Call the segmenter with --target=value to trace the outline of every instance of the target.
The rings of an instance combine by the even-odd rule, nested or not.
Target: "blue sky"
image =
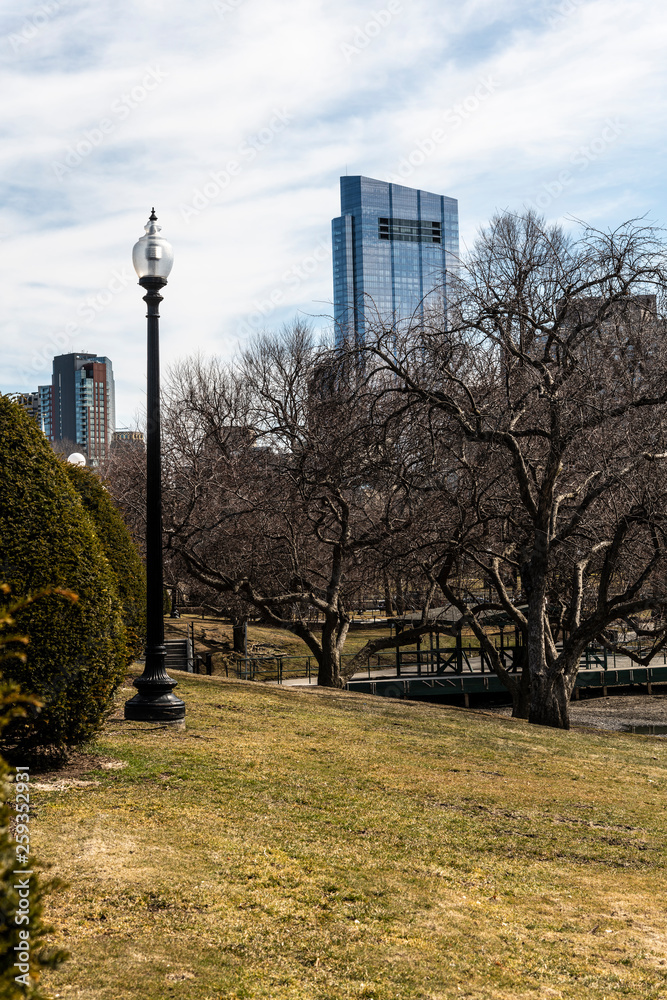
[[[50,380],[52,355],[80,349],[110,356],[115,366],[118,426],[133,425],[144,399],[144,308],[131,264],[131,250],[153,204],[176,258],[162,308],[162,366],[196,351],[230,356],[255,331],[274,328],[299,313],[326,329],[332,310],[330,219],[339,214],[338,178],[346,171],[403,183],[458,198],[463,246],[497,209],[532,207],[570,227],[572,217],[606,228],[643,214],[662,226],[667,220],[664,174],[667,8],[642,0],[458,0],[390,0],[367,4],[337,0],[125,0],[47,0],[34,6],[7,1],[0,12],[0,53],[2,60],[0,243],[3,261],[0,390],[28,390]]]

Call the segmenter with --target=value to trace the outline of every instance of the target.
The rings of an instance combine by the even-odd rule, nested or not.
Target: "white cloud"
[[[114,272],[123,273],[153,203],[177,257],[162,309],[163,363],[196,349],[232,353],[240,331],[257,326],[264,306],[267,325],[278,324],[296,312],[325,313],[332,294],[330,263],[320,248],[329,244],[330,219],[338,213],[338,176],[346,171],[385,178],[438,128],[444,134],[404,182],[459,198],[462,232],[467,241],[496,208],[533,202],[568,169],[572,178],[544,209],[553,218],[575,215],[609,226],[641,212],[665,219],[662,185],[666,12],[644,0],[539,0],[481,0],[354,3],[349,0],[237,0],[233,2],[153,0],[117,3],[45,0],[42,5],[4,9],[0,26],[3,141],[0,158],[5,187],[0,205],[0,246],[5,252],[4,322],[0,326],[3,390],[29,388],[49,378],[51,354],[83,347],[111,356],[117,378],[119,418],[131,420],[144,390],[143,302],[134,280],[121,282],[102,308]],[[578,150],[598,141],[609,118],[624,127],[583,169],[571,163]],[[208,184],[204,207],[187,219],[183,211]],[[496,81],[484,99],[474,99],[483,80]],[[290,121],[268,136],[276,111]],[[220,180],[231,161],[240,167],[225,184]],[[28,24],[29,40],[13,43]]]

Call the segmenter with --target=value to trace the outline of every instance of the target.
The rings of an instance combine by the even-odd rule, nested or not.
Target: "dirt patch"
[[[31,788],[36,791],[63,791],[73,787],[78,788],[100,785],[99,780],[62,779],[48,781],[37,781],[31,782]]]
[[[570,718],[572,726],[590,727],[600,729],[622,731],[635,726],[667,726],[667,695],[657,694],[650,695],[639,693],[635,695],[624,695],[588,698],[570,702]],[[511,717],[511,706],[487,706],[483,711]]]
[[[572,724],[610,730],[622,730],[630,726],[667,725],[667,695],[661,694],[648,695],[639,693],[635,695],[623,695],[584,699],[570,703],[570,715]]]
[[[66,788],[83,788],[89,785],[99,785],[99,781],[92,778],[84,779],[82,776],[100,768],[105,771],[118,771],[127,766],[125,760],[116,760],[112,757],[103,757],[98,754],[87,753],[77,750],[69,756],[62,767],[41,771],[35,768],[30,769],[31,777],[37,776],[39,780],[31,782],[31,787],[39,791],[62,791]]]

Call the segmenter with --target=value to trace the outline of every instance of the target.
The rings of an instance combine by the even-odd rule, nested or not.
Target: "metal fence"
[[[371,679],[373,672],[381,671],[383,675],[400,677],[470,673],[494,673],[486,653],[477,644],[460,642],[452,647],[438,647],[407,650],[398,649],[379,652],[368,657],[363,672]],[[290,679],[304,679],[310,684],[317,684],[318,664],[314,655],[250,655],[245,657],[234,653],[225,659],[224,674],[244,680],[283,682]],[[617,669],[617,656],[598,645],[591,645],[583,653],[580,662],[580,669]],[[510,646],[496,637],[495,645],[507,669],[515,673],[520,668],[515,646]],[[343,664],[356,654],[345,654],[340,658]],[[638,642],[626,643],[628,648],[637,647]],[[667,652],[662,652],[663,663],[667,663]],[[210,659],[206,673],[213,672]]]

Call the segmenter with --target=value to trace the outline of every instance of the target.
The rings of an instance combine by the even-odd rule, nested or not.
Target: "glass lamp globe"
[[[133,264],[139,278],[151,277],[162,278],[165,282],[173,266],[173,250],[171,244],[163,237],[159,235],[161,228],[157,223],[157,217],[153,208],[148,222],[145,227],[145,235],[141,237],[135,245],[132,254]]]

